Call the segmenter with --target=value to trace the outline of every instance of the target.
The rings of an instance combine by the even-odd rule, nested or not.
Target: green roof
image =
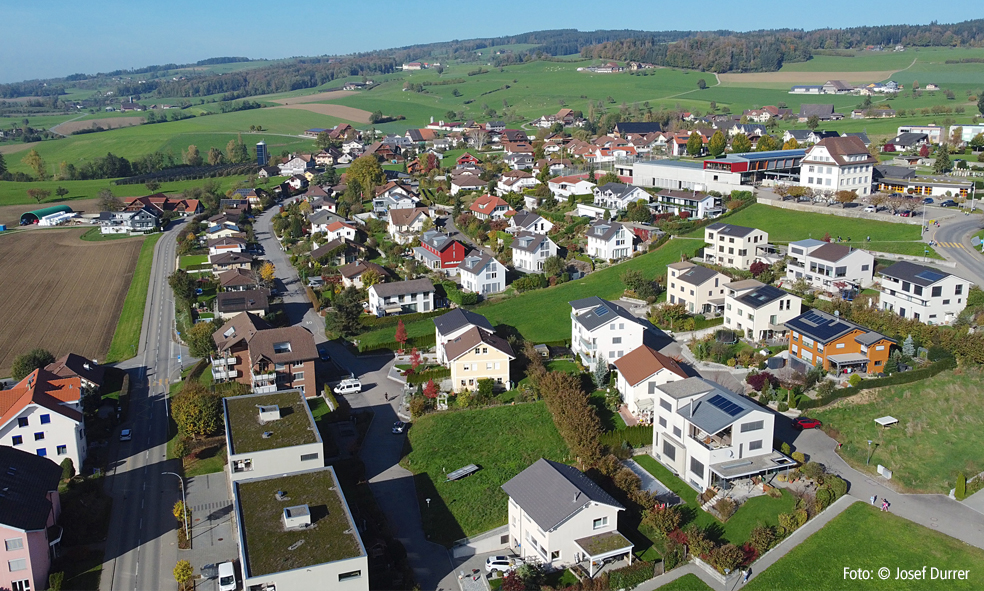
[[[277,477],[235,482],[236,508],[246,577],[257,577],[361,556],[365,554],[360,537],[332,468],[328,467]],[[286,530],[283,521],[284,508],[308,505],[313,525],[303,528]],[[276,495],[281,490],[286,498],[279,500]]]
[[[228,397],[224,399],[226,420],[226,427],[230,454],[242,454],[313,443],[320,443],[321,439],[303,393],[297,390],[288,390],[274,393]],[[259,406],[270,406],[275,405],[279,407],[281,418],[261,424],[259,418]],[[263,437],[263,433],[270,433],[270,437]]]
[[[35,221],[38,221],[45,216],[57,213],[71,213],[74,211],[67,205],[57,205],[30,211],[23,213],[21,217],[21,223],[31,223]]]

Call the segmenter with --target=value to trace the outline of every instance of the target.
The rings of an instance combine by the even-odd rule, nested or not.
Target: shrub
[[[788,457],[791,453],[791,448],[790,444],[786,442],[782,442],[780,448],[781,453],[782,453]]]
[[[69,480],[75,476],[76,472],[72,458],[65,458],[60,465],[62,469],[62,480]]]
[[[967,483],[966,478],[963,472],[957,474],[957,479],[955,491],[955,497],[959,502],[965,499],[967,495]]]
[[[182,458],[189,454],[188,445],[187,440],[183,437],[179,437],[175,442],[173,447],[173,451],[174,455],[178,458]]]
[[[783,413],[781,412],[786,412],[790,409],[789,408],[788,404],[785,402],[779,402],[778,406],[777,407],[778,412]]]
[[[817,489],[815,497],[815,509],[817,512],[821,512],[832,504],[836,497],[835,493],[828,486],[824,486]]]
[[[609,582],[608,588],[613,589],[632,589],[653,577],[653,563],[639,560],[631,565],[615,570],[608,572]]]
[[[731,572],[741,566],[745,559],[745,554],[739,547],[729,543],[713,550],[710,555],[710,562],[720,573]]]
[[[818,482],[822,481],[825,472],[824,468],[821,464],[814,462],[808,462],[800,466],[799,471],[807,478],[814,480]]]
[[[732,499],[726,498],[722,498],[717,501],[714,506],[715,509],[723,521],[727,521],[735,512],[737,509],[737,504]]]
[[[849,377],[848,381],[851,386],[854,387],[858,386],[863,380],[863,379],[859,374],[855,373]]]
[[[771,527],[766,525],[753,528],[749,536],[748,543],[761,555],[771,548],[777,542],[777,536],[775,530]]]
[[[690,548],[691,554],[698,556],[708,556],[714,547],[713,541],[708,537],[706,531],[697,526],[692,523],[685,531]]]
[[[800,452],[793,452],[790,457],[795,461],[802,465],[806,463],[805,453]]]
[[[642,519],[643,524],[656,530],[664,535],[668,535],[671,532],[679,528],[683,520],[683,516],[679,509],[675,507],[669,507],[662,509],[655,508],[646,512]]]
[[[796,516],[792,513],[783,513],[778,515],[779,526],[783,528],[785,534],[788,535],[795,531],[799,526]]]
[[[832,474],[827,474],[824,478],[824,486],[829,488],[835,493],[835,499],[845,495],[847,491],[847,482],[840,477]]]
[[[762,392],[766,382],[770,383],[772,388],[778,388],[780,384],[779,379],[769,372],[761,372],[759,373],[747,375],[746,382],[754,389],[757,391]]]
[[[413,396],[410,401],[409,406],[412,418],[416,419],[425,414],[429,406],[426,397],[422,396]]]

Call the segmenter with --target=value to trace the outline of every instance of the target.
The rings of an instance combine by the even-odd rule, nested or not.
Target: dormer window
[[[291,352],[291,342],[280,342],[278,343],[274,343],[273,348],[275,353],[280,354],[287,353]]]

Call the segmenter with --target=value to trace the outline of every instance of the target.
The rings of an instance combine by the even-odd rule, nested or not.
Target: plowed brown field
[[[101,361],[109,348],[130,282],[143,239],[138,238],[101,242],[88,242],[78,239],[85,229],[24,231],[0,237],[0,376],[9,376],[13,360],[18,355],[37,347],[48,349],[57,357],[72,352]]]
[[[133,117],[119,117],[95,119],[72,121],[60,124],[52,128],[54,132],[65,135],[69,135],[74,132],[85,129],[91,129],[97,125],[104,129],[112,129],[124,127],[140,125],[146,121],[144,117],[135,116]]]

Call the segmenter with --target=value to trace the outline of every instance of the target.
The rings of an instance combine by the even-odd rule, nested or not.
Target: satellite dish
[[[982,241],[980,237],[974,236],[971,241],[972,246],[977,246],[981,245]]]

